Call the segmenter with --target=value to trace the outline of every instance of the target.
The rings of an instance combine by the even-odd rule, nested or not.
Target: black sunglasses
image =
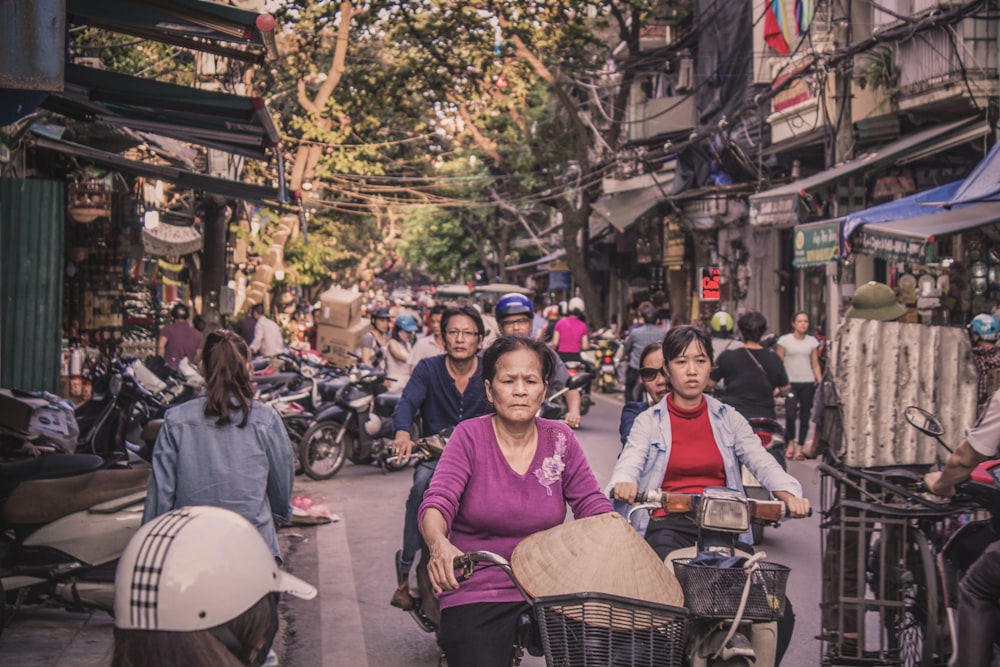
[[[647,382],[654,381],[657,377],[659,375],[665,378],[667,377],[666,371],[661,367],[644,367],[639,369],[641,380]]]

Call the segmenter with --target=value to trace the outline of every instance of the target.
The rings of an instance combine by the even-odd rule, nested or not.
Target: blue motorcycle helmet
[[[973,318],[969,325],[970,332],[977,335],[983,340],[990,342],[996,342],[1000,336],[1000,321],[994,316],[988,313],[980,313]]]
[[[534,313],[532,301],[522,294],[516,293],[509,293],[502,296],[497,302],[494,311],[495,318],[499,322],[508,317],[515,315],[525,314],[531,317]]]
[[[405,313],[398,316],[395,321],[395,326],[402,331],[409,333],[414,333],[420,328],[415,317],[407,313]]]

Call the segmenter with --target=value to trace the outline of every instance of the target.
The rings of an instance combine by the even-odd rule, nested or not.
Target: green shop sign
[[[834,221],[827,221],[796,226],[793,233],[793,267],[803,267],[821,265],[837,259],[839,250],[839,220]]]

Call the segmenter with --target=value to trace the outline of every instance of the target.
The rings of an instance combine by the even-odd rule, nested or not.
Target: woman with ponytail
[[[206,378],[205,394],[168,410],[154,446],[152,470],[143,519],[144,523],[171,510],[186,506],[207,505],[228,509],[241,515],[255,525],[280,563],[280,556],[274,520],[287,520],[292,512],[290,503],[294,473],[292,449],[281,419],[274,408],[253,400],[252,375],[248,345],[239,335],[229,331],[219,330],[207,335],[202,356],[202,363]]]

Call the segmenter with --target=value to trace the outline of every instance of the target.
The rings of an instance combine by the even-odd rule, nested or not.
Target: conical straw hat
[[[683,606],[684,598],[679,582],[655,552],[621,515],[611,512],[565,523],[554,528],[531,535],[520,543],[513,552],[511,562],[517,580],[529,595],[535,598],[586,592],[608,594],[666,605]]]

